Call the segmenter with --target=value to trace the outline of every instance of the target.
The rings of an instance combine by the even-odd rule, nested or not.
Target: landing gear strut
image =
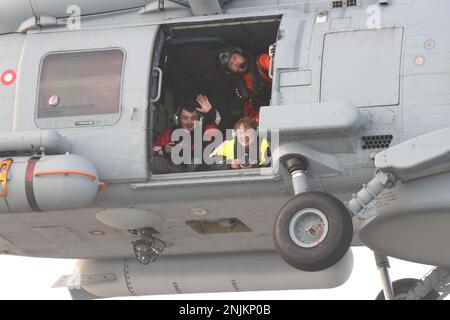
[[[381,294],[380,292],[379,297],[382,293],[383,294],[383,299],[388,300],[395,300],[395,295],[393,285],[391,282],[388,269],[390,268],[389,260],[388,257],[374,252],[377,268],[380,273],[383,289]],[[382,299],[378,299],[378,295],[376,300],[380,300]]]
[[[142,238],[132,242],[133,249],[136,257],[141,264],[146,265],[151,262],[155,262],[167,246],[165,242],[153,236],[153,229],[149,228],[145,228],[137,230],[138,235]]]
[[[412,278],[405,278],[403,279],[397,280],[392,283],[393,291],[393,298],[389,300],[409,300],[413,299],[409,296],[409,291],[417,285],[420,280]],[[429,293],[418,300],[438,300],[440,296],[437,292],[433,290]],[[383,290],[377,295],[376,300],[386,300]]]
[[[377,295],[376,300],[443,300],[450,292],[450,269],[439,267],[435,267],[425,278],[420,280],[411,278],[408,278],[397,280],[391,283],[388,271],[389,266],[390,268],[388,257],[374,252],[377,267],[380,272],[382,282],[383,290]]]
[[[308,192],[307,175],[308,162],[299,155],[284,157],[283,163],[291,175],[294,191],[296,195],[283,206],[275,222],[273,235],[275,246],[279,254],[287,263],[296,268],[305,271],[318,271],[326,269],[337,263],[349,249],[353,234],[353,227],[351,217],[346,207],[341,201],[329,194],[321,192]]]

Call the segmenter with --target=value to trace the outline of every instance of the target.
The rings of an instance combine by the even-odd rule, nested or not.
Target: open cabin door
[[[15,131],[46,130],[55,130],[71,142],[71,153],[79,155],[91,161],[95,166],[101,179],[110,182],[120,182],[145,181],[148,176],[148,149],[147,151],[149,93],[153,47],[158,31],[158,26],[137,27],[89,30],[85,29],[67,32],[52,32],[32,33],[27,35],[21,60],[17,94],[16,115],[14,123]]]
[[[273,79],[272,92],[272,105],[279,105],[302,102],[311,98],[310,88],[312,84],[312,71],[309,65],[309,47],[311,38],[311,34],[314,23],[314,18],[301,12],[288,10],[283,14],[278,32],[274,62],[275,67]]]

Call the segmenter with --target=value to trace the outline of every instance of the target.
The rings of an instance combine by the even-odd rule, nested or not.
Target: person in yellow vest
[[[257,131],[257,122],[250,118],[243,118],[238,121],[235,126],[235,131],[234,138],[223,143],[210,154],[210,157],[217,156],[223,156],[223,162],[231,166],[232,169],[246,169],[260,167],[270,166],[271,157],[269,144],[266,138],[259,139]]]

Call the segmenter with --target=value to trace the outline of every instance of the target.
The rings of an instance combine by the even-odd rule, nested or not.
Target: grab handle
[[[162,84],[163,72],[160,67],[155,67],[154,70],[158,72],[159,76],[158,77],[158,81],[157,96],[154,98],[150,101],[154,103],[159,101],[161,97],[162,88]]]
[[[9,169],[13,161],[12,159],[8,159],[0,162],[0,182],[2,186],[2,190],[0,193],[0,197],[5,198],[7,195],[7,178]]]
[[[91,179],[91,180],[95,180],[97,179],[96,175],[91,174],[86,172],[73,170],[60,170],[56,171],[48,171],[36,172],[34,175],[37,177],[45,175],[78,175],[85,176]]]

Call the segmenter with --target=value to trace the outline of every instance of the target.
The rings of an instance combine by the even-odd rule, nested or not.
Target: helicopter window
[[[66,117],[89,116],[103,114],[117,114],[120,110],[121,87],[124,57],[124,52],[118,48],[109,50],[55,53],[50,54],[44,57],[41,67],[37,115],[37,119]]]
[[[161,157],[167,157],[167,153],[162,146],[168,133],[178,126],[172,121],[179,107],[189,101],[195,101],[195,97],[200,94],[207,96],[212,105],[220,114],[221,120],[217,128],[222,132],[222,139],[230,139],[227,133],[244,114],[244,104],[236,93],[236,78],[226,72],[220,64],[219,54],[231,46],[236,46],[244,48],[253,55],[267,52],[270,45],[276,41],[280,21],[278,16],[269,18],[244,20],[237,23],[233,21],[229,23],[205,25],[167,26],[160,55],[159,66],[164,73],[161,98],[158,102],[152,120],[154,125],[151,140],[153,144],[152,150],[153,154],[150,167],[153,174],[186,172],[183,167],[167,168],[159,163]],[[224,166],[206,166],[200,165],[192,170],[197,171],[218,171],[224,169]]]

